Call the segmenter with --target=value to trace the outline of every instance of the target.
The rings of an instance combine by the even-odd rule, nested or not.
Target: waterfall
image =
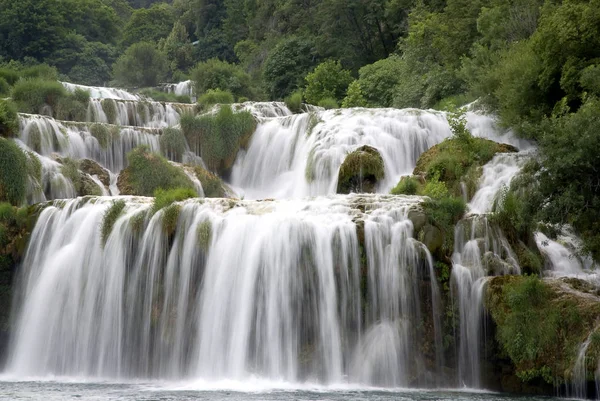
[[[108,99],[129,100],[134,101],[141,100],[139,97],[130,93],[125,90],[116,88],[87,86],[65,82],[62,82],[62,84],[65,88],[71,92],[73,92],[77,89],[88,91],[90,94],[91,98],[98,99]]]
[[[112,198],[76,199],[44,207],[33,232],[18,283],[14,320],[14,332],[7,372],[20,377],[41,376],[80,376],[96,378],[224,379],[245,380],[257,375],[269,380],[361,383],[367,385],[433,385],[442,350],[439,316],[439,294],[429,253],[423,245],[412,237],[413,228],[407,212],[419,206],[419,197],[364,196],[350,195],[302,200],[272,201],[189,200],[179,204],[178,224],[171,235],[163,227],[165,209],[150,217],[151,198],[121,197],[127,204],[103,244],[101,229],[106,212],[113,204]],[[435,332],[428,355],[419,346],[426,339],[418,325],[423,321],[432,321]],[[433,313],[420,307],[426,299],[434,304]]]
[[[242,188],[246,197],[254,199],[273,197],[286,198],[335,194],[339,169],[347,154],[361,146],[368,145],[377,149],[383,158],[385,167],[385,179],[379,184],[378,192],[388,193],[402,175],[411,174],[420,155],[432,146],[451,136],[451,131],[444,113],[411,109],[342,109],[325,111],[320,109],[307,113],[262,119],[246,152],[241,152],[232,171],[232,186]],[[515,144],[512,134],[503,134],[495,127],[493,118],[469,112],[475,135]]]
[[[490,224],[485,213],[489,213],[498,194],[504,188],[508,188],[512,180],[519,172],[529,156],[528,151],[518,153],[500,153],[484,166],[478,189],[468,206],[470,214],[456,225],[454,237],[454,251],[452,257],[452,283],[453,297],[457,303],[459,319],[458,370],[459,384],[475,388],[481,388],[481,370],[480,365],[483,333],[484,297],[485,285],[490,276],[510,274],[520,274],[520,268],[516,258],[508,242],[499,228]]]

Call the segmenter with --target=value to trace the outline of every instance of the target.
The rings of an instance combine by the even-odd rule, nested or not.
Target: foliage
[[[322,107],[327,110],[334,109],[338,108],[339,106],[337,102],[334,98],[322,98],[317,104],[317,106]]]
[[[291,94],[287,97],[285,99],[285,103],[289,110],[293,112],[294,113],[298,113],[302,111],[303,95],[301,91],[296,91]]]
[[[151,7],[138,9],[134,11],[124,28],[123,35],[121,42],[121,46],[125,48],[129,47],[134,44],[141,42],[157,42],[159,39],[168,37],[173,27],[175,21],[175,17],[171,6],[165,3],[157,3]]]
[[[102,149],[107,149],[109,144],[111,141],[111,134],[109,129],[106,125],[97,123],[93,124],[89,127],[90,134],[95,138],[96,138],[99,144]]]
[[[21,205],[25,199],[27,186],[27,157],[17,144],[11,140],[0,137],[0,202],[8,202],[16,206]]]
[[[358,80],[354,80],[348,87],[346,96],[343,100],[342,105],[343,108],[362,107],[367,107],[368,103],[362,91],[360,83]]]
[[[311,39],[303,37],[292,36],[281,40],[269,54],[265,61],[263,77],[263,80],[268,93],[272,99],[282,99],[304,86],[304,79],[310,71],[317,63],[319,58],[315,48],[315,44]]]
[[[164,55],[156,49],[155,44],[148,42],[140,42],[130,46],[123,55],[118,58],[113,67],[114,75],[116,82],[120,85],[138,87],[156,86],[160,81],[166,77],[167,71],[167,61]]]
[[[525,382],[539,376],[551,384],[562,383],[566,371],[573,366],[579,346],[595,326],[595,318],[599,311],[597,303],[591,303],[583,297],[563,293],[559,288],[544,282],[535,276],[506,276],[493,279],[488,286],[486,304],[497,326],[497,338],[503,349],[516,366],[518,376]]]
[[[222,180],[216,175],[208,171],[201,167],[197,166],[194,170],[197,178],[201,182],[205,197],[212,198],[222,198],[226,197],[226,194]]]
[[[198,98],[198,103],[204,107],[208,107],[217,104],[229,104],[234,103],[234,97],[232,93],[228,91],[224,91],[219,89],[209,89],[203,94]]]
[[[355,192],[359,193],[370,192],[374,192],[376,184],[385,177],[385,168],[383,159],[378,150],[369,146],[365,145],[348,154],[341,166],[338,175],[337,193],[346,193]]]
[[[118,219],[122,214],[126,206],[126,202],[123,200],[117,200],[112,202],[112,205],[105,211],[102,222],[101,229],[101,240],[103,245],[105,245],[113,229],[114,225]]]
[[[161,151],[168,159],[176,161],[181,161],[184,152],[185,152],[187,144],[184,136],[181,130],[176,128],[165,128],[160,136],[160,143]]]
[[[322,99],[331,98],[340,101],[344,98],[349,85],[353,80],[349,71],[343,69],[339,61],[334,61],[330,60],[322,63],[317,66],[314,71],[308,74],[305,79],[307,84],[304,92],[304,96],[309,104],[318,104]]]
[[[61,99],[67,97],[67,92],[63,85],[56,81],[51,81],[37,78],[19,80],[13,88],[12,97],[16,103],[20,111],[35,114],[40,113],[45,105],[50,106],[54,110]]]
[[[159,42],[159,48],[167,57],[169,64],[169,68],[172,73],[179,71],[186,71],[193,66],[193,55],[194,49],[185,26],[181,22],[177,21],[174,25],[172,30],[168,37]]]
[[[123,194],[146,196],[152,196],[158,188],[165,190],[177,188],[194,188],[193,184],[183,170],[171,164],[163,157],[150,151],[146,146],[139,146],[127,154],[129,165],[124,171],[125,175],[123,178],[124,182],[119,186]]]
[[[208,167],[214,170],[227,170],[232,166],[240,146],[247,141],[256,128],[256,122],[251,113],[245,111],[234,113],[231,107],[223,104],[215,114],[208,114],[195,118],[189,117],[182,118],[181,127],[190,147],[200,155]]]
[[[154,200],[153,205],[151,210],[151,214],[154,214],[160,210],[165,208],[171,205],[175,202],[180,202],[187,199],[197,197],[198,195],[196,192],[188,187],[184,187],[182,188],[177,188],[166,190],[159,188],[155,191],[154,196]]]
[[[416,195],[422,191],[421,184],[417,178],[413,176],[407,176],[401,178],[397,185],[392,189],[390,193],[394,195]]]
[[[240,66],[216,59],[212,59],[197,64],[191,72],[191,77],[196,85],[196,92],[199,96],[211,89],[231,92],[236,97],[244,96],[251,99],[255,97],[256,90],[253,87],[250,76]]]
[[[17,114],[16,106],[11,100],[5,99],[0,99],[0,137],[5,137],[5,138],[17,136],[19,131],[19,124]]]

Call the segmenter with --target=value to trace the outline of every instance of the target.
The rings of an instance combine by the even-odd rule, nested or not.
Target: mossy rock
[[[79,161],[79,167],[81,171],[92,176],[96,175],[105,187],[110,187],[110,176],[107,170],[105,169],[96,162],[92,160],[88,159],[84,159]]]
[[[122,170],[119,175],[117,181],[117,186],[121,195],[136,195],[134,188],[131,182],[131,169],[127,168]]]
[[[435,226],[430,224],[426,224],[423,228],[423,238],[421,242],[425,245],[432,254],[434,254],[441,249],[444,243],[444,236],[442,232],[439,228]]]
[[[378,150],[370,146],[366,145],[359,148],[347,155],[339,170],[338,177],[337,193],[346,194],[353,192],[360,193],[374,193],[376,188],[377,183],[385,177],[384,161]]]
[[[419,157],[413,175],[422,176],[429,180],[435,177],[445,183],[447,187],[454,196],[462,196],[461,182],[465,182],[469,199],[473,196],[477,188],[482,171],[481,167],[487,163],[498,153],[511,153],[518,152],[518,149],[511,145],[495,142],[487,139],[472,137],[468,140],[452,137],[430,148]]]
[[[223,198],[227,196],[223,181],[216,175],[199,166],[194,167],[194,172],[199,181],[201,182],[205,197],[212,198]]]
[[[558,385],[572,380],[572,373],[580,346],[591,335],[595,335],[600,315],[600,298],[592,292],[587,284],[582,284],[580,280],[566,279],[541,279],[536,276],[503,276],[490,279],[487,285],[485,304],[496,326],[496,338],[502,353],[508,356],[514,365],[516,375],[523,383],[541,379],[550,384]],[[589,372],[594,372],[600,359],[600,340],[597,345],[590,346],[586,355],[586,367]]]

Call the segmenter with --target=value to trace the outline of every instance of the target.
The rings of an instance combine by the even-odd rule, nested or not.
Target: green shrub
[[[442,250],[447,257],[453,252],[454,246],[454,230],[455,226],[461,219],[464,215],[466,211],[466,204],[462,198],[458,197],[448,196],[447,191],[445,196],[439,197],[439,194],[444,192],[443,190],[431,191],[431,195],[438,195],[438,197],[433,197],[429,200],[424,202],[423,206],[431,224],[437,227],[442,233],[444,240]]]
[[[337,102],[335,99],[331,98],[324,98],[319,101],[317,105],[326,109],[327,110],[331,109],[335,109],[339,107]]]
[[[166,190],[159,188],[155,191],[154,196],[155,197],[151,212],[153,214],[164,208],[169,206],[173,203],[182,201],[190,198],[194,198],[198,196],[196,192],[190,188],[186,187],[181,188],[177,188]]]
[[[185,173],[179,168],[171,164],[163,157],[150,151],[147,146],[140,146],[128,153],[127,157],[130,165],[124,170],[125,175],[123,178],[125,181],[125,185],[118,187],[126,190],[121,192],[125,194],[145,196],[152,196],[156,190],[160,188],[165,190],[177,188],[194,188],[193,184]]]
[[[362,91],[360,83],[358,80],[354,80],[348,87],[347,94],[342,103],[342,108],[363,107],[367,107],[368,103]]]
[[[200,155],[209,168],[215,170],[220,169],[229,169],[233,164],[239,148],[250,138],[256,127],[256,121],[251,113],[245,111],[234,113],[231,107],[227,105],[221,107],[216,114],[209,114],[194,118],[187,116],[182,117],[181,128],[191,148],[200,151]]]
[[[19,123],[17,114],[17,110],[15,105],[12,101],[8,100],[0,99],[0,136],[7,138],[12,137],[18,136],[19,132]]]
[[[176,161],[181,161],[184,152],[186,148],[186,141],[184,135],[180,129],[172,128],[167,128],[163,130],[159,140],[160,142],[161,151],[168,159]]]
[[[17,144],[11,140],[0,138],[0,202],[8,202],[17,206],[22,204],[25,199],[27,188],[27,157]]]
[[[396,195],[417,195],[421,190],[421,185],[417,178],[412,176],[407,177],[402,177],[396,186],[391,190],[391,194]]]
[[[87,108],[89,104],[91,98],[90,91],[79,88],[77,88],[73,91],[72,95],[75,101],[79,102]]]
[[[117,60],[113,67],[114,75],[116,82],[120,85],[135,87],[150,87],[155,86],[166,77],[168,69],[168,64],[165,55],[158,51],[154,43],[147,42],[140,42],[131,45]]]
[[[14,69],[6,67],[0,67],[0,78],[1,78],[6,81],[9,85],[9,86],[13,86],[21,77],[21,75]]]
[[[17,82],[13,88],[12,97],[21,112],[36,114],[40,113],[45,105],[49,106],[54,110],[57,106],[60,100],[68,96],[67,91],[62,84],[57,81],[50,81],[36,78],[24,79]]]
[[[348,87],[353,80],[349,71],[342,69],[341,64],[337,61],[330,60],[322,63],[316,67],[314,71],[308,74],[305,79],[307,84],[304,93],[307,102],[311,104],[318,104],[325,99],[333,99],[337,102],[342,100],[346,94]]]
[[[123,200],[115,200],[112,204],[105,212],[103,217],[101,229],[101,240],[103,245],[105,244],[116,222],[121,215],[124,210],[126,206],[126,202]]]
[[[216,175],[208,171],[201,167],[197,166],[195,169],[195,173],[197,178],[201,182],[205,197],[214,198],[222,198],[226,196],[222,180]]]
[[[208,107],[217,104],[229,104],[234,103],[234,97],[231,92],[218,89],[209,89],[198,98],[198,103],[204,107]]]
[[[87,102],[85,103],[80,102],[76,99],[74,95],[68,94],[67,96],[59,99],[56,105],[53,109],[53,116],[57,119],[61,120],[76,121],[85,121],[87,113]]]
[[[93,137],[97,139],[99,144],[102,149],[107,149],[111,139],[111,133],[108,127],[104,124],[94,123],[89,128],[90,133]]]
[[[115,100],[111,99],[102,99],[101,101],[101,105],[104,112],[107,118],[107,122],[110,124],[115,124],[117,123],[118,113],[117,106]]]
[[[289,110],[293,112],[294,113],[298,113],[302,111],[302,106],[303,96],[301,91],[295,91],[297,92],[293,92],[290,96],[286,97],[285,102],[285,103]]]
[[[216,59],[211,59],[200,63],[192,70],[190,75],[196,86],[196,93],[201,94],[213,90],[228,91],[235,97],[240,97],[255,98],[255,90],[252,85],[251,78],[240,66]]]
[[[163,209],[162,222],[162,227],[165,234],[170,236],[174,234],[177,227],[177,224],[180,213],[181,208],[177,205],[171,204]]]
[[[0,77],[0,96],[6,96],[10,95],[11,87],[11,86],[4,78]]]
[[[39,64],[33,66],[22,68],[19,73],[21,77],[26,79],[31,78],[38,78],[46,80],[58,80],[58,72],[56,68],[48,65],[49,64]]]

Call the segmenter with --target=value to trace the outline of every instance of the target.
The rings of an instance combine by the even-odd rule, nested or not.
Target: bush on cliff
[[[5,138],[14,137],[18,135],[19,131],[19,125],[16,106],[11,100],[5,99],[0,99],[0,136]]]
[[[154,192],[160,188],[164,190],[178,188],[194,188],[193,184],[187,175],[179,168],[171,164],[163,157],[155,153],[152,153],[147,146],[139,146],[126,155],[130,166],[121,172],[118,181],[118,186],[122,195],[153,196]]]
[[[20,205],[24,202],[27,190],[28,168],[28,163],[26,154],[22,151],[16,143],[8,139],[0,138],[0,202],[8,202],[14,205]]]
[[[377,183],[385,177],[385,173],[384,162],[378,150],[370,146],[365,145],[348,154],[341,166],[338,175],[337,193],[346,194],[351,192],[362,193],[371,193],[375,191]]]

